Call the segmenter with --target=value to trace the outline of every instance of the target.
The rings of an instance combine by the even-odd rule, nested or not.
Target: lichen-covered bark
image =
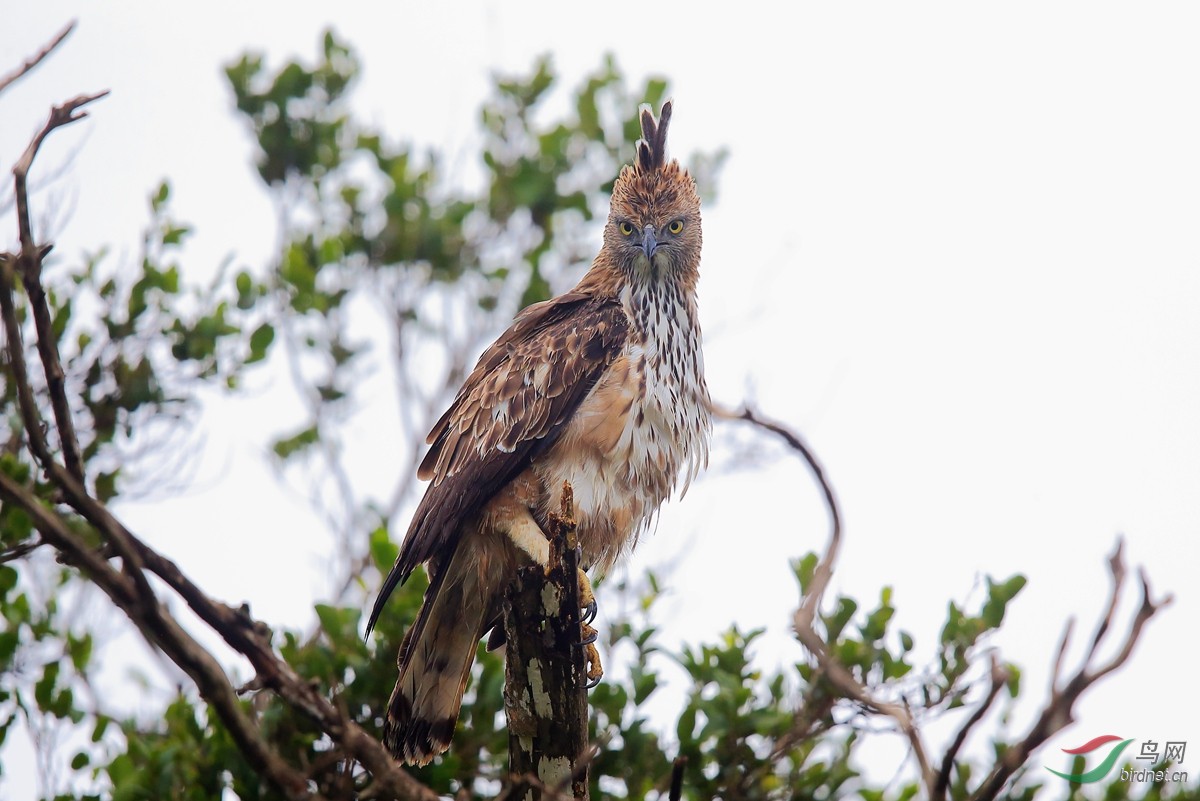
[[[561,517],[554,518],[549,571],[537,565],[521,569],[506,595],[504,621],[507,642],[505,700],[510,736],[510,771],[516,784],[524,783],[524,801],[540,801],[545,788],[576,799],[587,799],[587,682],[581,638],[577,556],[569,507]]]

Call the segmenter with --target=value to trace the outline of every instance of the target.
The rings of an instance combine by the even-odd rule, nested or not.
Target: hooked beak
[[[648,261],[651,261],[657,247],[657,243],[653,226],[647,226],[644,232],[642,244],[642,248],[646,256]]]

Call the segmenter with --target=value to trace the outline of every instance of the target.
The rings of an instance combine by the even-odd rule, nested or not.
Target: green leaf
[[[3,599],[16,585],[18,578],[18,573],[14,568],[6,564],[0,564],[0,599]]]
[[[278,457],[285,460],[298,454],[316,444],[319,440],[319,431],[317,425],[312,425],[293,435],[278,440],[272,445],[272,449]]]
[[[1010,696],[1014,699],[1018,697],[1020,691],[1021,675],[1021,671],[1019,667],[1012,663],[1006,663],[1005,668],[1008,675],[1006,683],[1006,688]]]
[[[250,354],[246,361],[247,365],[264,359],[275,336],[275,329],[270,323],[262,323],[251,334],[249,343],[250,347]]]
[[[799,559],[792,562],[792,567],[799,583],[802,595],[807,593],[815,574],[815,570],[819,562],[818,555],[814,552],[809,552]]]
[[[981,616],[987,628],[996,628],[1000,626],[1005,615],[1007,603],[1013,599],[1025,585],[1026,581],[1025,577],[1018,574],[1001,583],[996,583],[989,577],[987,578],[988,592],[988,597],[983,607]]]
[[[155,213],[159,212],[169,199],[171,190],[169,182],[163,180],[158,186],[151,196],[151,208]]]
[[[97,474],[95,481],[94,489],[97,499],[103,503],[107,502],[117,495],[116,483],[118,475],[120,471],[117,469],[110,472],[101,472]]]
[[[895,611],[894,607],[890,606],[891,592],[891,587],[884,587],[881,593],[881,604],[876,610],[869,614],[866,621],[859,629],[866,640],[873,642],[880,640],[886,635],[888,625]]]
[[[162,241],[163,245],[179,245],[183,240],[192,230],[186,226],[168,226],[162,236]]]
[[[93,648],[93,638],[89,632],[80,637],[75,637],[68,632],[67,638],[68,652],[75,670],[82,674],[89,665]]]
[[[399,552],[399,548],[390,538],[386,525],[381,524],[374,529],[369,536],[369,547],[373,563],[380,572],[385,573],[390,569],[397,559]]]
[[[361,610],[351,607],[337,607],[323,604],[319,604],[314,607],[322,629],[334,644],[340,644],[353,643],[359,640],[357,633]]]
[[[843,596],[839,596],[837,609],[834,613],[822,616],[827,630],[827,639],[831,643],[837,640],[845,626],[856,612],[858,607],[857,602],[850,598]]]
[[[97,717],[97,719],[91,735],[91,741],[95,743],[100,742],[104,735],[111,720],[108,716],[102,714]]]
[[[54,693],[59,672],[59,662],[50,662],[44,666],[42,675],[35,684],[34,695],[38,708],[44,712],[52,712]]]

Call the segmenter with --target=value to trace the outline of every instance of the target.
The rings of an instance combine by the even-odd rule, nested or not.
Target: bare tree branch
[[[1066,622],[1057,650],[1051,675],[1051,687],[1052,691],[1058,685],[1059,679],[1063,674],[1063,665],[1073,630],[1075,621],[1073,617]]]
[[[47,443],[25,363],[23,341],[19,322],[16,317],[12,268],[14,259],[9,253],[0,256],[0,309],[6,334],[10,368],[17,391],[17,397],[31,451],[49,479],[63,491],[72,505],[92,503],[100,506],[88,496],[80,478],[57,462]],[[141,568],[141,561],[131,544],[128,534],[122,526],[108,542],[122,558],[123,568],[147,603],[158,603]],[[65,410],[68,430],[73,431],[64,385],[61,380],[49,386],[52,408]],[[39,356],[59,365],[57,347],[52,335],[39,338]],[[45,297],[40,285],[33,291],[27,280],[26,293],[31,296],[36,292]],[[19,204],[24,193],[24,184],[19,184]],[[52,370],[46,367],[48,377]]]
[[[38,52],[31,56],[21,65],[11,72],[0,78],[0,94],[12,84],[29,73],[56,48],[60,45],[73,30],[76,24],[74,20],[66,25],[52,40],[41,48]]]
[[[979,723],[990,708],[1001,690],[1008,681],[1009,673],[999,662],[997,655],[994,651],[990,656],[990,684],[987,694],[973,713],[961,727],[943,757],[930,801],[939,801],[944,798],[949,786],[951,772],[954,768],[954,761],[965,742],[971,730]]]
[[[907,706],[879,700],[834,657],[814,625],[840,543],[841,519],[833,489],[811,450],[799,435],[779,423],[767,420],[746,406],[736,412],[714,406],[714,415],[724,419],[746,421],[781,438],[805,460],[824,493],[832,523],[829,542],[814,571],[814,577],[793,620],[797,637],[816,659],[818,669],[842,695],[874,713],[890,717],[909,742],[928,796],[935,801],[945,798],[954,761],[971,730],[980,722],[1009,678],[994,653],[991,658],[990,687],[983,700],[959,730],[936,771],[932,767],[915,720]],[[1111,628],[1126,575],[1123,557],[1123,541],[1119,541],[1108,562],[1113,584],[1107,603],[1082,665],[1065,683],[1061,683],[1063,664],[1074,621],[1068,621],[1055,656],[1050,698],[1025,738],[1007,750],[972,797],[984,801],[996,798],[1007,782],[1039,746],[1073,720],[1073,706],[1080,696],[1100,679],[1121,667],[1129,658],[1147,622],[1173,599],[1152,600],[1147,575],[1139,570],[1142,603],[1116,655],[1103,664],[1092,665]]]
[[[1169,595],[1156,601],[1151,599],[1151,592],[1145,571],[1139,571],[1141,603],[1128,632],[1117,653],[1107,662],[1093,666],[1099,648],[1111,630],[1114,616],[1126,573],[1123,558],[1123,541],[1119,541],[1109,562],[1112,585],[1107,606],[1081,667],[1062,685],[1059,680],[1063,656],[1069,639],[1070,625],[1065,632],[1056,656],[1050,696],[1039,716],[1023,739],[1006,750],[972,797],[978,801],[988,801],[997,797],[1016,770],[1028,760],[1029,756],[1052,736],[1074,720],[1074,706],[1082,694],[1102,678],[1120,667],[1128,660],[1147,622],[1174,599]]]
[[[815,573],[812,589],[805,601],[808,606],[808,617],[810,622],[832,576],[833,564],[840,546],[842,531],[842,521],[840,509],[831,483],[815,454],[800,435],[780,423],[766,419],[746,404],[736,411],[713,403],[712,409],[714,416],[722,419],[743,421],[774,434],[800,455],[806,463],[822,491],[831,520],[831,533],[825,556],[819,563]]]
[[[53,108],[45,125],[34,137],[13,169],[20,244],[20,251],[17,260],[32,310],[38,335],[38,348],[50,390],[55,420],[67,470],[80,482],[84,481],[82,460],[71,414],[63,386],[64,376],[52,330],[52,322],[45,293],[41,285],[42,262],[51,246],[40,247],[35,244],[30,218],[27,183],[28,174],[42,142],[53,130],[84,118],[88,113],[79,109],[109,93],[104,91],[93,95],[81,95]]]
[[[212,704],[249,760],[292,798],[311,798],[306,782],[266,746],[253,724],[242,714],[231,686],[215,659],[179,627],[160,602],[146,578],[134,538],[100,504],[89,497],[82,483],[82,462],[75,442],[74,470],[62,467],[54,458],[46,441],[26,369],[20,326],[15,313],[12,268],[14,259],[8,254],[0,262],[0,308],[6,333],[9,361],[31,449],[50,480],[66,494],[68,502],[92,522],[122,559],[122,570],[118,572],[71,529],[61,516],[44,507],[33,494],[5,474],[0,474],[0,494],[29,514],[41,536],[87,575],[132,619],[150,643],[161,649],[195,681],[203,696]],[[25,178],[42,139],[56,127],[80,118],[75,109],[94,98],[80,98],[55,108],[47,125],[33,140],[14,171],[18,178],[16,188],[22,251],[17,260],[26,262],[25,287],[39,318],[38,304],[46,320],[44,329],[39,322],[39,354],[49,378],[57,366],[58,381],[49,380],[49,391],[64,445],[74,437],[59,358],[40,281],[40,261],[46,249],[35,246],[28,223],[28,202]]]
[[[293,799],[317,799],[317,795],[308,791],[305,777],[290,767],[266,743],[251,720],[242,712],[234,692],[223,670],[211,655],[180,627],[171,615],[157,600],[149,601],[136,588],[128,576],[116,570],[75,533],[60,516],[45,507],[25,488],[4,473],[0,473],[0,496],[25,510],[42,536],[58,550],[69,563],[79,568],[121,608],[152,645],[161,649],[193,679],[203,696],[215,709],[233,738],[252,765]]]
[[[63,499],[98,532],[110,550],[122,559],[119,571],[110,564],[108,556],[91,548],[71,527],[63,514],[45,506],[30,490],[5,474],[0,474],[0,497],[27,511],[43,538],[104,591],[135,624],[149,643],[165,653],[186,672],[221,719],[249,761],[290,798],[318,798],[304,773],[292,767],[266,743],[256,725],[242,710],[227,675],[211,654],[181,628],[151,587],[145,571],[150,570],[188,603],[189,607],[252,664],[262,685],[271,689],[293,707],[312,718],[344,752],[358,760],[373,775],[374,787],[386,797],[435,801],[437,795],[403,771],[378,742],[272,651],[268,627],[252,619],[245,608],[238,610],[210,599],[170,561],[143,543],[86,490],[57,348],[40,279],[40,261],[48,248],[36,246],[29,223],[26,177],[41,142],[51,130],[86,116],[79,108],[104,94],[79,97],[54,109],[46,126],[37,134],[15,169],[22,251],[19,257],[0,253],[0,305],[12,378],[31,452]],[[35,266],[25,269],[24,284],[36,317],[44,313],[45,321],[38,321],[38,352],[47,374],[51,401],[68,465],[56,461],[46,439],[25,363],[20,323],[15,310],[13,266],[18,261]]]
[[[252,763],[264,766],[264,774],[293,796],[296,778],[264,757],[242,722],[240,707],[228,702],[237,696],[220,666],[171,619],[146,582],[142,567],[155,573],[233,648],[249,659],[264,686],[272,688],[288,703],[315,720],[346,752],[353,755],[371,772],[377,785],[392,797],[433,801],[438,796],[399,767],[377,740],[348,718],[271,650],[267,626],[251,619],[247,611],[213,601],[170,561],[138,539],[58,463],[51,461],[46,466],[50,480],[64,493],[66,501],[91,523],[122,557],[122,572],[117,573],[103,557],[77,541],[65,522],[11,478],[0,474],[0,492],[31,515],[41,535],[106,592],[140,629],[151,644],[163,650],[196,681],[201,694],[214,705]],[[10,354],[15,373],[25,374],[19,339],[9,340]],[[15,326],[11,294],[1,290],[6,330]],[[33,398],[28,384],[18,380],[18,396]],[[35,408],[24,409],[23,414],[40,430]],[[294,797],[313,797],[306,792]]]
[[[264,765],[264,773],[290,794],[295,786],[292,774],[278,770],[260,754],[239,720],[240,708],[227,702],[225,691],[236,700],[236,694],[220,666],[174,622],[150,589],[142,568],[150,569],[183,598],[197,615],[251,662],[263,685],[277,692],[287,703],[315,720],[343,749],[361,762],[374,777],[376,785],[392,797],[433,801],[437,795],[401,770],[376,739],[370,736],[272,651],[267,626],[252,619],[245,608],[237,610],[209,598],[170,561],[140,541],[98,501],[88,495],[81,484],[56,461],[43,462],[51,481],[63,492],[66,501],[82,515],[122,557],[123,572],[115,572],[104,557],[79,543],[60,516],[48,510],[29,492],[7,476],[0,475],[0,493],[28,512],[45,539],[102,588],[139,628],[148,641],[165,652],[193,678],[205,699],[212,703],[253,763]],[[17,329],[19,338],[10,337],[9,350],[14,376],[24,376],[24,365],[11,294],[4,286],[0,291],[6,330]],[[40,428],[36,407],[21,405],[27,424],[32,420],[31,439],[41,443],[33,449],[49,457]],[[18,397],[32,399],[32,391],[24,379],[17,379]],[[313,797],[307,792],[296,797]]]

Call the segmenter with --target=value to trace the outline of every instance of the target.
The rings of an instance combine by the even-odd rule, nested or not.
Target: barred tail
[[[425,765],[449,747],[459,714],[463,695],[484,625],[495,613],[489,582],[481,581],[480,564],[460,547],[445,569],[436,571],[416,620],[406,635],[398,658],[400,674],[390,699],[382,741],[395,758],[408,764]]]

